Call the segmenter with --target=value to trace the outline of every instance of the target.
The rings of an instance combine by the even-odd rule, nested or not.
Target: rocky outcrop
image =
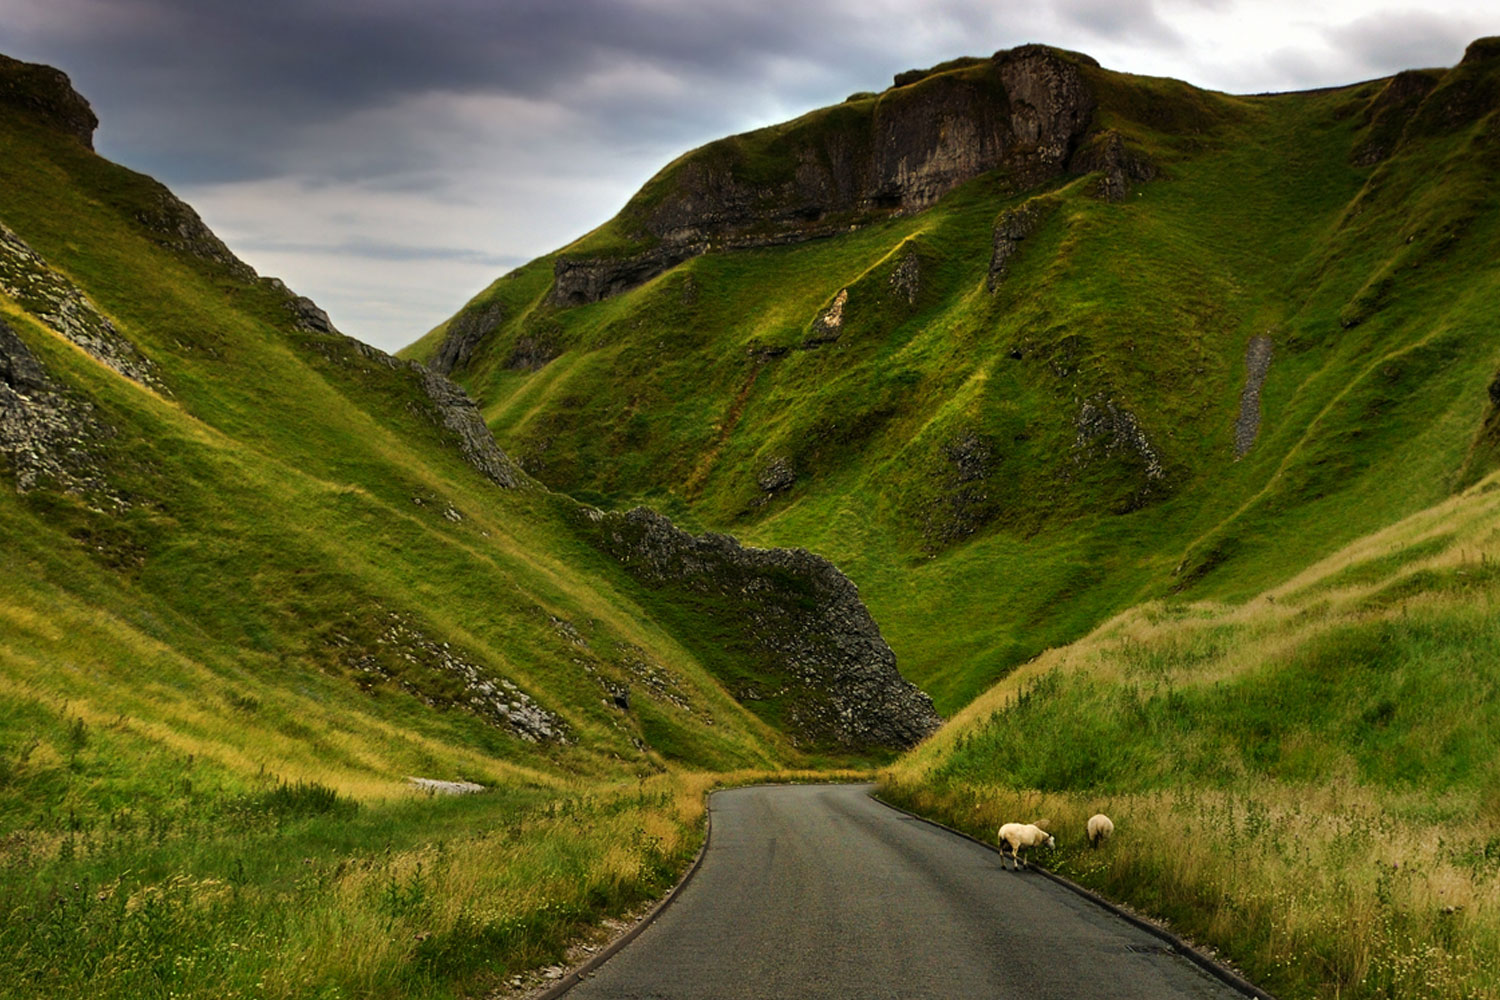
[[[459,386],[444,376],[413,362],[412,367],[418,374],[422,387],[433,407],[438,422],[455,436],[460,451],[466,460],[499,486],[513,489],[523,482],[523,475],[509,457],[498,445],[473,399]]]
[[[1008,275],[1011,260],[1024,240],[1031,236],[1056,206],[1056,200],[1051,198],[1034,198],[1015,208],[1006,211],[997,219],[992,236],[992,254],[986,280],[986,288],[992,293],[1002,284]]]
[[[1245,358],[1246,380],[1241,395],[1239,412],[1235,423],[1234,436],[1235,456],[1237,460],[1245,456],[1253,445],[1257,437],[1261,414],[1260,393],[1272,359],[1273,343],[1269,335],[1259,335],[1251,338],[1247,345]]]
[[[916,249],[908,243],[899,261],[888,279],[889,286],[892,293],[901,298],[909,305],[914,305],[921,288],[921,264]]]
[[[1158,172],[1154,163],[1145,153],[1133,147],[1115,130],[1106,130],[1091,138],[1090,142],[1074,155],[1071,165],[1072,172],[1082,174],[1097,172],[1101,175],[1094,188],[1095,196],[1105,201],[1119,202],[1129,194],[1134,184],[1153,180]]]
[[[600,301],[643,283],[671,268],[706,251],[709,243],[702,241],[689,240],[665,245],[638,255],[613,258],[579,258],[559,257],[554,264],[554,284],[548,301],[554,305],[571,306]]]
[[[93,405],[66,392],[10,326],[0,319],[0,455],[4,455],[19,492],[48,488],[81,496],[92,505],[115,511],[130,505],[107,481],[97,444],[111,434],[95,417]]]
[[[1370,102],[1364,113],[1362,123],[1364,130],[1351,155],[1352,162],[1359,166],[1371,166],[1389,157],[1399,141],[1405,126],[1421,103],[1437,85],[1443,74],[1427,70],[1409,70],[1396,74]]]
[[[785,126],[722,140],[694,152],[655,180],[649,208],[638,199],[622,214],[650,250],[619,258],[558,258],[551,301],[558,306],[593,302],[630,288],[706,250],[807,239],[929,206],[960,183],[991,170],[1005,169],[1016,186],[1031,186],[1062,173],[1091,120],[1096,103],[1079,67],[1094,61],[1044,46],[1028,45],[924,75],[871,101],[811,115]]]
[[[466,366],[475,349],[483,338],[494,330],[502,320],[504,312],[502,304],[498,302],[490,302],[466,308],[450,320],[443,341],[428,363],[428,367],[440,374],[446,375]]]
[[[72,282],[48,265],[46,261],[9,228],[0,223],[0,289],[30,313],[111,369],[142,384],[162,388],[156,366],[138,351]]]
[[[385,611],[375,631],[352,618],[331,624],[325,634],[327,649],[340,668],[350,671],[364,688],[378,681],[391,681],[431,706],[464,709],[528,742],[569,742],[570,736],[562,719],[546,709],[514,683],[489,671],[449,644],[433,639],[420,627],[396,611]]]
[[[256,272],[232,253],[228,248],[208,227],[194,209],[179,199],[163,186],[151,181],[155,191],[146,204],[135,212],[135,220],[145,228],[153,241],[166,248],[218,265],[234,277],[247,282],[256,280]]]
[[[998,466],[996,444],[993,437],[965,428],[943,443],[940,464],[933,471],[932,480],[937,491],[921,505],[920,512],[927,552],[932,553],[971,536],[996,519],[1001,509],[1001,499],[1005,491],[991,488],[991,479]]]
[[[0,55],[0,104],[19,109],[40,123],[57,130],[75,139],[87,148],[92,149],[92,136],[99,122],[88,102],[74,90],[67,74],[49,66],[27,63]]]
[[[762,491],[768,494],[780,493],[790,488],[796,482],[796,472],[790,461],[785,456],[777,456],[767,463],[757,476],[757,484]]]
[[[690,535],[649,509],[639,508],[623,514],[588,511],[586,530],[596,546],[620,561],[635,578],[676,604],[690,606],[717,623],[716,646],[730,656],[738,655],[755,666],[754,681],[747,680],[741,667],[726,665],[725,681],[736,696],[758,709],[772,701],[797,743],[848,749],[911,747],[941,724],[928,696],[899,676],[894,656],[851,582],[827,560],[801,549],[760,549],[743,547],[734,539],[720,534]]]
[[[822,309],[814,319],[804,340],[804,346],[814,346],[832,342],[838,339],[843,327],[843,313],[849,297],[848,288],[840,290],[829,305]]]
[[[1083,402],[1075,422],[1074,460],[1081,467],[1107,458],[1123,457],[1134,470],[1137,484],[1124,504],[1123,511],[1141,507],[1164,487],[1165,469],[1161,459],[1134,413],[1103,395]]]

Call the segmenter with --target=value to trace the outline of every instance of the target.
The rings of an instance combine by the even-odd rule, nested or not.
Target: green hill
[[[1101,69],[1084,56],[1031,47],[902,76],[894,88],[692,151],[663,170],[609,224],[501,279],[405,353],[454,372],[517,462],[548,485],[604,507],[647,502],[674,516],[765,544],[802,545],[827,554],[857,581],[906,671],[950,713],[1038,651],[1076,638],[1115,612],[1152,597],[1245,598],[1351,540],[1444,498],[1493,466],[1490,386],[1500,362],[1490,329],[1496,298],[1496,43],[1481,40],[1458,66],[1310,93],[1236,97]]]
[[[578,930],[660,892],[700,840],[702,772],[767,771],[884,759],[937,726],[929,700],[904,682],[852,583],[810,553],[748,550],[717,536],[695,538],[650,515],[607,515],[540,487],[499,450],[470,399],[450,381],[342,336],[314,304],[245,266],[167,189],[92,152],[93,114],[58,71],[3,59],[0,66],[0,538],[6,555],[0,602],[0,995],[446,996],[495,988],[509,973],[555,959]],[[423,795],[409,777],[483,785],[489,793],[462,800]]]

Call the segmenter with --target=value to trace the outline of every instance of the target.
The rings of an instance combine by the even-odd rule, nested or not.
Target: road
[[[1165,953],[1164,942],[1036,873],[1002,871],[998,854],[869,799],[868,785],[759,787],[724,791],[712,796],[711,841],[700,870],[654,924],[567,994],[567,1000],[670,1000],[762,998],[900,998],[1065,1000],[1119,998],[1244,998],[1179,955]]]

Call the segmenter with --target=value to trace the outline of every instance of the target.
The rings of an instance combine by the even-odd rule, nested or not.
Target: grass
[[[119,377],[27,311],[27,303],[0,294],[0,316],[70,398],[86,402],[103,432],[83,444],[124,509],[50,483],[22,494],[8,465],[0,471],[0,531],[6,554],[0,603],[0,996],[472,996],[492,992],[517,971],[556,961],[579,934],[658,895],[680,872],[701,838],[702,796],[711,783],[829,762],[807,754],[725,692],[717,671],[740,668],[733,651],[701,657],[692,643],[719,622],[689,610],[670,617],[578,529],[579,505],[530,483],[502,491],[466,463],[407,365],[368,355],[340,337],[299,330],[278,289],[183,248],[181,232],[153,228],[165,191],[12,109],[0,109],[0,217],[157,365],[160,392]],[[476,781],[488,790],[469,799],[428,799],[409,788],[408,776]],[[549,719],[551,738],[505,722],[484,692]]]
[[[1365,538],[1243,604],[1149,603],[1118,616],[1080,642],[1029,662],[970,706],[934,739],[884,772],[882,791],[896,801],[990,840],[1001,821],[1041,819],[1059,838],[1054,867],[1084,884],[1166,920],[1176,929],[1232,958],[1256,982],[1277,995],[1323,997],[1473,997],[1500,990],[1500,926],[1493,909],[1500,887],[1500,840],[1493,832],[1500,805],[1500,726],[1495,715],[1500,641],[1493,607],[1500,594],[1495,491],[1489,483]],[[1084,821],[1099,810],[1117,823],[1116,839],[1097,852],[1086,847]]]
[[[926,211],[799,246],[703,255],[611,300],[565,310],[546,305],[552,258],[521,267],[475,300],[504,302],[504,319],[459,376],[482,403],[495,433],[542,482],[604,506],[648,503],[761,544],[802,545],[829,556],[856,580],[908,674],[951,714],[1030,656],[1078,637],[1135,602],[1167,596],[1243,600],[1362,535],[1431,504],[1489,472],[1486,389],[1500,361],[1486,328],[1498,292],[1486,252],[1498,220],[1482,166],[1494,156],[1488,109],[1407,139],[1376,167],[1355,166],[1350,153],[1368,138],[1363,110],[1380,95],[1380,82],[1312,94],[1230,98],[1170,81],[1084,69],[1101,102],[1097,125],[1114,129],[1157,163],[1162,175],[1116,205],[1095,200],[1090,179],[1063,180],[1040,193],[1057,206],[1012,259],[1008,278],[993,295],[984,289],[995,218],[1037,192],[1014,192],[1005,176],[979,176]],[[1275,343],[1258,442],[1242,461],[1231,446],[1247,341],[1268,331]],[[1082,408],[1107,402],[1132,414],[1164,471],[1155,481],[1130,447],[1078,445]],[[833,119],[820,113],[736,140],[747,163],[768,171],[790,135],[813,141]],[[842,289],[849,295],[838,341],[804,349],[809,323]],[[653,204],[674,169],[721,153],[708,146],[667,169],[612,225],[613,240]],[[536,372],[508,367],[509,352],[525,338],[547,340],[559,356]],[[915,300],[895,296],[888,275],[908,250],[920,261]],[[797,473],[789,488],[768,495],[757,480],[777,460]],[[986,459],[966,473],[952,456],[962,441],[978,441]],[[1489,79],[1487,62],[1450,75]]]
[[[601,507],[648,502],[689,525],[826,553],[856,580],[902,663],[954,721],[884,773],[888,795],[982,835],[1006,817],[1051,817],[1065,871],[1222,949],[1274,991],[1312,996],[1466,996],[1496,993],[1497,656],[1493,374],[1495,153],[1490,58],[1446,74],[1434,92],[1463,115],[1420,111],[1384,163],[1354,166],[1380,86],[1244,99],[1088,68],[1105,125],[1156,161],[1163,174],[1119,204],[1095,201],[1089,177],[1018,193],[1004,175],[975,177],[931,209],[802,245],[702,255],[616,298],[570,310],[547,305],[552,257],[500,278],[471,305],[501,304],[502,322],[461,374],[505,446],[542,482]],[[464,462],[408,369],[296,327],[279,291],[184,249],[182,233],[153,227],[164,191],[10,109],[0,109],[0,216],[158,366],[163,392],[122,380],[2,295],[0,316],[108,432],[88,444],[125,511],[55,489],[0,493],[0,943],[0,990],[20,996],[474,996],[494,993],[517,971],[560,960],[568,941],[661,892],[696,850],[708,786],[865,763],[803,753],[778,728],[780,704],[749,712],[725,687],[764,673],[736,637],[735,604],[647,593],[579,531],[578,503],[534,484],[500,491]],[[567,250],[581,255],[632,253],[641,221],[699,154],[763,182],[789,176],[788,150],[984,68],[960,62],[891,91],[714,145],[668,166],[621,216]],[[1255,448],[1236,462],[1231,445],[1246,342],[1269,331],[1276,345]],[[992,295],[985,278],[996,217],[1037,195],[1052,206]],[[557,737],[538,741],[477,709],[471,673],[545,713]],[[477,780],[488,793],[456,800],[416,797],[407,776]],[[1108,851],[1080,850],[1082,819],[1102,807],[1120,824]],[[847,290],[840,338],[809,345],[813,317]],[[772,495],[758,481],[778,462],[796,478]],[[892,280],[916,261],[915,294]],[[1129,414],[1090,431],[1085,414]],[[442,327],[410,350],[430,357]],[[557,355],[536,371],[513,359]]]

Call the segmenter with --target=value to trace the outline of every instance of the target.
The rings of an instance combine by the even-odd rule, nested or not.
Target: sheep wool
[[[999,828],[998,836],[1003,868],[1008,847],[1014,871],[1027,864],[1021,852],[1034,847],[1055,848],[1055,839],[1035,824],[1006,823]]]
[[[1091,848],[1097,848],[1113,835],[1115,827],[1111,819],[1101,812],[1092,816],[1087,822],[1087,836]]]

